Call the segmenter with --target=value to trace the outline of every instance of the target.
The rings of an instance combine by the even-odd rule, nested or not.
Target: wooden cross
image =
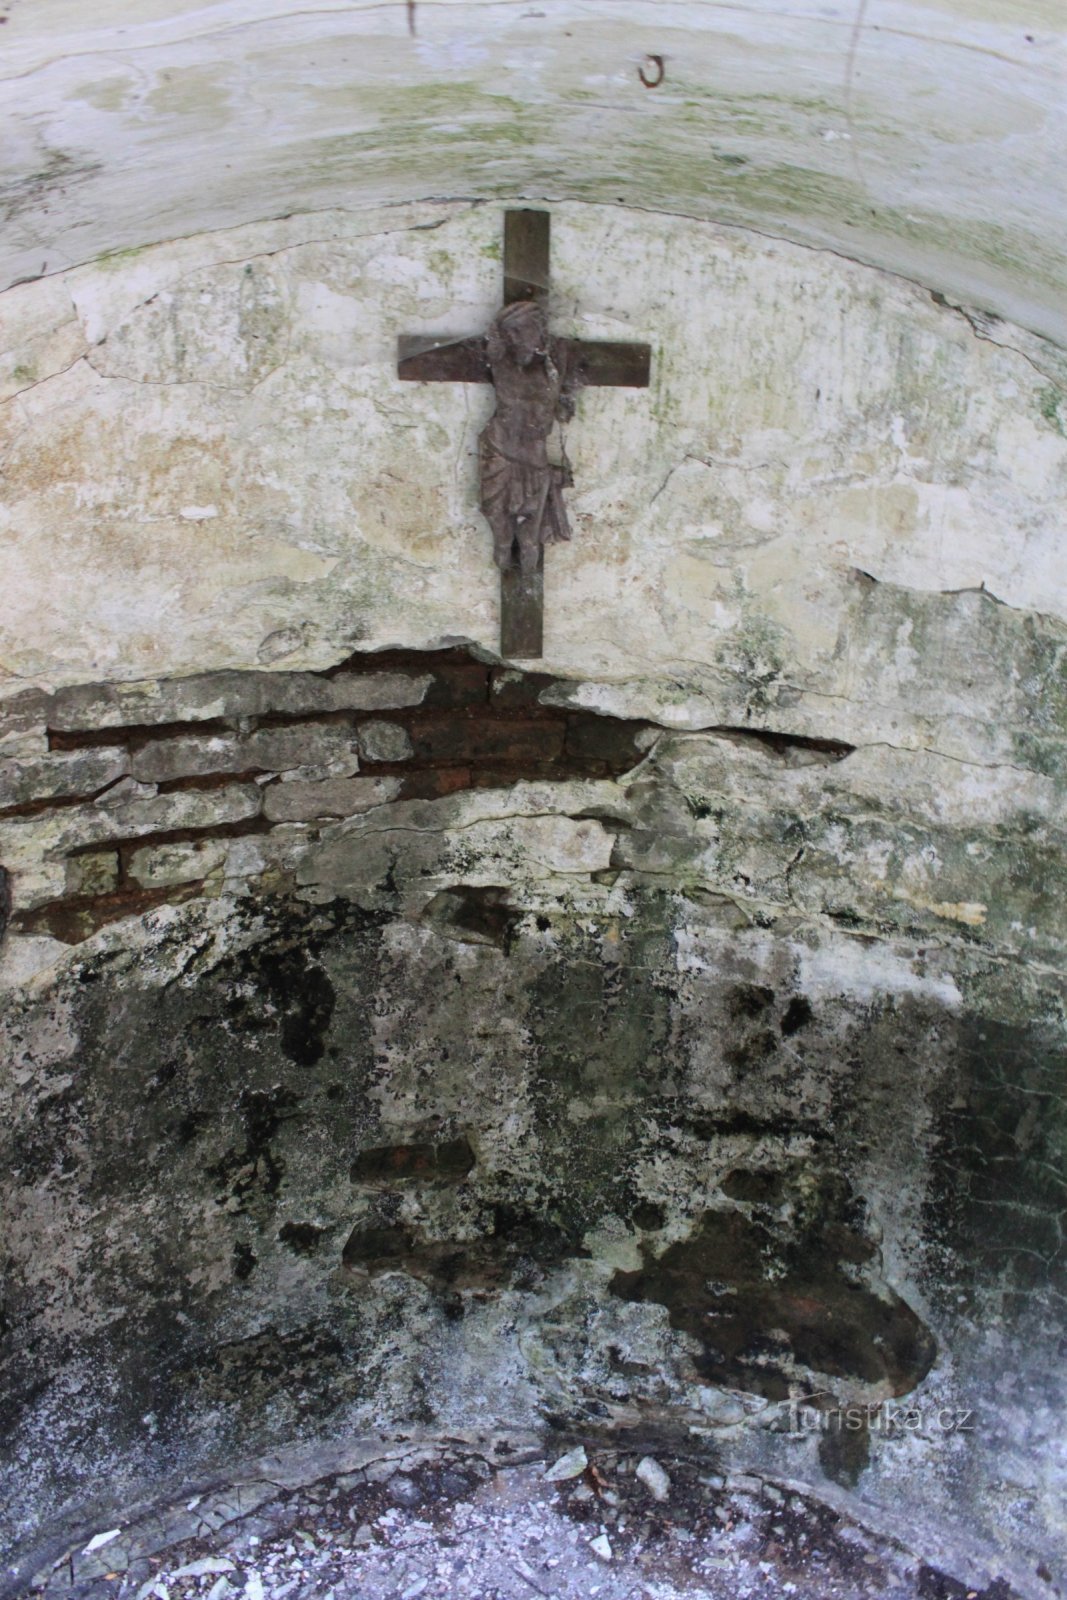
[[[549,284],[550,214],[539,210],[513,209],[504,213],[504,306],[521,301],[547,302]],[[398,340],[398,377],[407,381],[492,382],[485,334],[462,337],[401,335]],[[647,343],[559,339],[550,341],[569,371],[572,387],[597,386],[648,387],[651,351]],[[543,646],[543,549],[535,571],[524,572],[517,563],[501,570],[501,654],[508,657],[540,658]]]

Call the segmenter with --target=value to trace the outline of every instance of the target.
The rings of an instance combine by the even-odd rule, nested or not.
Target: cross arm
[[[399,335],[398,340],[398,377],[405,381],[491,382],[486,339],[482,334],[459,339],[447,336],[419,335]]]
[[[570,386],[575,389],[590,386],[648,387],[650,380],[651,346],[646,343],[615,341],[585,341],[576,339],[558,338],[555,343],[562,356]]]

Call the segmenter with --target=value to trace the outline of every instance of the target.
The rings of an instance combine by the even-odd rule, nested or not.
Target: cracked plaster
[[[17,682],[140,677],[243,664],[259,656],[292,667],[329,665],[348,650],[462,638],[494,647],[498,589],[476,500],[474,441],[492,400],[481,386],[399,384],[394,373],[397,333],[478,330],[499,300],[499,212],[494,206],[421,206],[372,216],[306,216],[165,245],[12,290],[0,435],[8,490],[2,514],[8,588],[0,660]],[[1062,559],[1067,443],[1046,375],[913,286],[830,255],[688,220],[572,204],[554,207],[553,318],[559,332],[649,338],[655,354],[649,391],[588,390],[566,438],[577,481],[569,497],[576,538],[549,556],[545,664],[570,679],[651,680],[668,672],[719,683],[697,721],[724,721],[738,674],[751,680],[744,717],[758,717],[770,701],[793,722],[852,727],[849,700],[868,714],[869,648],[886,651],[887,606],[896,626],[888,688],[917,707],[927,695],[912,609],[940,593],[975,591],[1023,613],[1058,642],[1067,612]],[[983,696],[960,693],[951,713],[974,716]],[[895,589],[891,599],[863,597],[865,578]]]

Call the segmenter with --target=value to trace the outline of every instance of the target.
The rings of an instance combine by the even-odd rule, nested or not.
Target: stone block
[[[125,775],[128,770],[129,757],[125,749],[108,747],[58,751],[8,762],[0,772],[0,809],[38,801],[94,794]]]
[[[233,734],[189,734],[144,744],[132,757],[131,770],[135,778],[157,783],[216,773],[254,771],[281,772],[305,766],[322,767],[345,760],[352,771],[358,770],[358,760],[353,754],[354,737],[348,729],[329,723],[310,723],[283,727],[262,728],[243,737]]]
[[[47,714],[52,700],[43,691],[32,689],[23,691],[0,702],[0,754],[5,758],[43,754],[47,752]]]
[[[400,709],[421,704],[434,680],[431,674],[412,674],[400,672],[383,672],[363,675],[341,673],[331,679],[317,681],[326,683],[330,692],[329,703],[321,709],[342,710],[377,710]]]
[[[373,721],[362,724],[358,730],[358,750],[364,761],[371,763],[387,763],[403,761],[413,756],[413,746],[407,730],[399,724],[382,721]]]
[[[272,821],[303,821],[326,817],[347,817],[373,808],[394,799],[400,790],[400,781],[394,778],[357,777],[349,779],[329,779],[318,783],[295,781],[270,785],[264,793],[264,813]]]
[[[67,893],[65,865],[62,860],[48,860],[35,841],[14,837],[0,823],[0,856],[6,872],[6,889],[11,912],[31,910],[42,904],[62,897]]]
[[[46,726],[50,698],[44,691],[36,689],[23,690],[0,701],[0,738],[13,733],[19,733]]]
[[[346,753],[325,762],[303,764],[280,771],[280,777],[287,782],[296,780],[321,781],[328,778],[346,778],[354,776],[359,770],[360,764],[354,742]]]
[[[110,830],[108,838],[131,837],[145,833],[216,827],[251,819],[260,813],[262,794],[256,784],[232,785],[219,788],[179,791],[144,799],[135,799],[111,809],[107,814]]]
[[[135,751],[131,758],[131,773],[136,780],[152,783],[167,782],[183,778],[221,772],[239,772],[253,764],[242,761],[241,743],[236,736],[227,734],[205,734],[184,736],[154,741]]]
[[[262,794],[257,785],[249,784],[125,799],[113,805],[76,805],[28,817],[0,820],[0,861],[13,872],[16,896],[20,905],[59,897],[65,892],[65,868],[61,858],[88,846],[145,835],[216,827],[251,819],[260,813]]]
[[[358,760],[354,754],[355,741],[349,728],[329,723],[305,723],[286,727],[261,728],[246,738],[241,747],[245,760],[245,767],[277,772],[289,771],[299,767],[324,767],[336,762],[349,762],[352,772],[358,770]]]
[[[225,841],[226,847],[224,870],[224,877],[257,877],[279,853],[277,847],[268,848],[268,836],[260,834],[252,836],[233,838]]]
[[[80,731],[122,726],[158,725],[173,722],[205,720],[252,713],[258,709],[260,675],[226,671],[180,679],[107,684],[84,684],[62,688],[56,693],[50,716],[50,726],[57,731]]]
[[[511,819],[498,835],[505,859],[513,856],[518,866],[523,868],[528,861],[534,876],[543,871],[568,874],[586,874],[604,870],[610,865],[615,836],[598,821],[591,819],[574,820],[569,817],[534,816]],[[483,824],[488,842],[498,831],[489,824]]]
[[[133,851],[129,861],[128,870],[131,877],[143,887],[160,887],[202,880],[226,861],[230,841],[209,838],[187,841],[179,841],[147,846]]]
[[[64,943],[47,936],[21,936],[9,933],[0,946],[0,991],[27,983],[38,973],[54,965],[56,961],[66,955],[69,947]]]
[[[130,683],[76,685],[56,692],[48,721],[56,731],[80,731],[125,726],[157,726],[172,722],[204,721],[281,713],[298,714],[340,710],[374,710],[398,708],[420,704],[433,680],[431,675],[399,672],[341,673],[332,678],[316,674],[224,671],[176,679]]]
[[[49,749],[48,731],[42,728],[17,732],[13,731],[5,735],[0,734],[0,760],[35,758],[47,754]]]
[[[128,776],[121,779],[94,800],[94,805],[106,809],[113,809],[135,799],[149,799],[159,792],[155,784],[141,783]]]
[[[117,887],[119,875],[119,864],[117,851],[112,850],[85,852],[70,858],[66,864],[66,893],[75,896],[92,896],[110,893]]]

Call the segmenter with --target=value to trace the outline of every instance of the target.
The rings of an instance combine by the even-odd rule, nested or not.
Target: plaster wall
[[[464,640],[495,647],[498,588],[477,503],[475,440],[493,405],[487,386],[401,384],[394,369],[397,334],[480,331],[500,301],[501,215],[495,205],[424,205],[381,212],[305,216],[155,247],[7,291],[4,507],[7,589],[0,658],[14,683],[143,677],[238,665],[328,666],[352,650]],[[1059,551],[1067,470],[1067,426],[1056,366],[1001,328],[998,342],[915,286],[817,251],[682,219],[573,204],[554,208],[553,324],[560,333],[648,339],[655,353],[648,391],[586,390],[565,444],[574,466],[574,540],[548,558],[546,664],[571,677],[641,678],[666,666],[697,684],[695,703],[675,716],[721,720],[741,660],[752,661],[790,724],[848,738],[866,641],[853,604],[857,573],[903,592],[986,591],[996,602],[1062,619],[1067,605]],[[902,616],[893,679],[911,684],[909,630]]]

